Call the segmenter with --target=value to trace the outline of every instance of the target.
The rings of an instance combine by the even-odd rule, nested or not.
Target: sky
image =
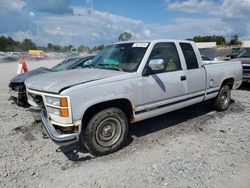
[[[9,36],[17,40],[21,41],[26,38],[30,38],[39,45],[46,45],[50,43],[62,45],[67,45],[72,44],[75,46],[84,45],[92,47],[98,45],[116,42],[119,35],[126,31],[132,34],[132,40],[159,39],[184,39],[191,38],[196,35],[222,35],[229,39],[233,34],[238,34],[241,39],[250,39],[250,0],[10,0],[0,0],[0,35]]]

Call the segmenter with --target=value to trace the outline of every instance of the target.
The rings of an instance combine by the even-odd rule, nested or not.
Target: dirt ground
[[[8,85],[10,78],[15,75],[17,68],[17,62],[0,63],[0,187],[172,187],[205,187],[214,188],[221,187],[244,188],[250,188],[250,85],[246,84],[238,90],[232,92],[232,98],[230,108],[225,112],[216,112],[211,108],[209,103],[200,104],[176,111],[132,125],[130,129],[130,135],[124,148],[116,153],[107,156],[95,158],[75,145],[64,147],[57,146],[49,139],[43,138],[40,124],[35,124],[27,109],[19,108],[9,100]],[[32,69],[41,66],[51,67],[59,62],[60,61],[40,61],[28,63],[28,68]]]

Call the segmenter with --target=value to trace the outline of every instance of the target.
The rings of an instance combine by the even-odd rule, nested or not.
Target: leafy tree
[[[7,45],[7,41],[5,37],[3,36],[1,36],[0,39],[0,51],[5,51],[5,49]]]
[[[92,52],[96,51],[100,51],[104,49],[105,46],[103,45],[98,45],[100,46],[96,46],[91,49]]]
[[[21,45],[23,50],[25,51],[32,50],[36,50],[37,48],[36,44],[34,42],[33,43],[31,39],[24,39]]]
[[[217,45],[225,45],[226,43],[226,39],[222,36],[218,36],[212,35],[214,36],[194,36],[193,39],[194,42],[216,42]]]
[[[217,45],[225,45],[226,43],[226,39],[222,36],[214,36],[214,39]]]
[[[20,42],[14,40],[10,37],[7,37],[7,38],[3,36],[1,36],[0,39],[0,51],[20,51]]]
[[[54,48],[55,52],[62,52],[62,48],[63,49],[60,45],[55,45]]]
[[[240,41],[239,42],[239,38],[237,34],[236,34],[232,36],[231,35],[231,40],[229,41],[229,45],[239,45],[243,43]]]
[[[125,33],[121,33],[118,38],[118,41],[127,41],[131,39],[132,38],[132,34],[128,32],[123,32]]]
[[[52,43],[48,43],[47,48],[46,52],[47,51],[51,51],[50,52],[54,51],[54,45]]]
[[[83,53],[81,52],[85,52],[89,53],[90,52],[90,48],[86,46],[82,45],[78,47],[78,52]]]
[[[65,46],[62,48],[62,52],[71,52],[71,50],[73,47],[73,45],[67,45],[69,46]]]

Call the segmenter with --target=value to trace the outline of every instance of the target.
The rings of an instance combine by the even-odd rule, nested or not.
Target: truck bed
[[[229,61],[205,61],[204,63],[203,61],[203,66],[205,69],[207,73],[207,87],[208,89],[212,87],[217,88],[215,87],[220,87],[221,84],[224,78],[234,78],[234,89],[236,89],[241,85],[242,79],[242,67],[240,62],[238,61],[233,62]]]

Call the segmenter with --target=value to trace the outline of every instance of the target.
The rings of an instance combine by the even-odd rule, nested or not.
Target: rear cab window
[[[186,63],[187,67],[187,70],[196,69],[200,68],[199,67],[199,66],[196,55],[192,46],[190,43],[180,43],[180,46],[182,50]]]

